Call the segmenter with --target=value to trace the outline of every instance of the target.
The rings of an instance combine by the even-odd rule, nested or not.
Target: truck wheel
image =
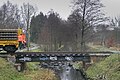
[[[4,50],[8,52],[6,53],[13,53],[18,49],[14,46],[6,46],[5,45]]]

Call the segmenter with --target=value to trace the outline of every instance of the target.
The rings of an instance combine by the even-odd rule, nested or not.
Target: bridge
[[[24,70],[25,64],[27,62],[56,62],[54,61],[59,62],[64,62],[62,61],[66,62],[64,61],[68,62],[71,61],[69,62],[73,61],[72,62],[78,61],[82,61],[83,65],[83,67],[85,67],[87,63],[93,63],[97,61],[99,59],[107,57],[111,55],[113,53],[111,52],[15,52],[17,53],[12,53],[12,55],[14,55],[16,65],[15,63],[15,66],[17,66],[18,71],[19,70]],[[0,53],[2,55],[4,54],[5,55],[9,54],[7,53]],[[5,59],[5,56],[1,56],[0,57],[4,57]]]
[[[97,57],[106,57],[110,55],[111,54],[113,53],[111,52],[17,52],[15,53],[16,61],[17,62],[39,62],[43,61],[41,62],[46,61],[83,61],[90,62],[90,58]]]

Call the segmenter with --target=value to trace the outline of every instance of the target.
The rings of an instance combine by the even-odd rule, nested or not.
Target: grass
[[[92,51],[110,51],[110,49],[104,46],[98,45],[93,45],[89,44],[88,46],[91,52]]]
[[[105,61],[100,61],[99,63],[95,63],[95,64],[88,68],[86,72],[89,77],[92,78],[93,78],[93,80],[100,78],[97,76],[105,76],[106,78],[106,80],[120,80],[120,55],[116,54],[115,54],[113,55],[112,55],[104,60]]]
[[[5,60],[0,58],[0,80],[27,80],[27,79],[24,75],[24,74],[17,72],[15,68],[8,62]]]
[[[39,49],[34,49],[29,51],[30,52],[40,52],[42,51],[38,48]],[[22,51],[25,52],[28,50],[26,50]]]
[[[26,77],[29,77],[29,80],[57,80],[56,76],[55,76],[54,72],[48,69],[44,69],[40,68],[37,66],[39,64],[35,62],[36,63],[31,62],[29,63],[27,63],[27,71],[26,69],[24,73]]]
[[[41,50],[39,49],[33,49],[35,50],[30,50],[30,52],[41,52]]]
[[[7,62],[7,60],[0,58],[0,80],[57,80],[56,76],[53,71],[49,70],[50,69],[45,69],[39,68],[38,62],[31,62],[26,64],[26,68],[27,67],[25,71],[23,72],[18,72],[11,63]]]

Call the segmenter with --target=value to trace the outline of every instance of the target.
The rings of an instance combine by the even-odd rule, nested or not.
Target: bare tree
[[[120,27],[120,16],[117,17],[113,18],[115,19],[111,19],[110,24],[111,22],[111,26],[118,27]]]
[[[17,5],[14,5],[8,1],[6,2],[8,3],[5,3],[1,6],[0,11],[0,23],[2,27],[7,28],[18,28],[18,25],[15,18],[16,16],[16,10],[18,10]]]
[[[29,52],[30,40],[30,22],[33,15],[34,17],[35,13],[35,8],[31,5],[29,3],[27,4],[23,3],[23,6],[21,6],[21,11],[24,25],[26,29],[27,33],[26,32],[27,36],[27,49]]]
[[[81,17],[82,17],[81,24],[82,25],[81,28],[82,26],[81,31],[81,50],[84,51],[85,45],[85,36],[87,31],[91,28],[107,20],[106,16],[105,18],[104,15],[101,11],[101,8],[104,7],[102,3],[101,4],[100,0],[74,0],[73,2],[74,4],[73,9],[78,12]]]
[[[113,29],[114,27],[114,34],[113,32],[115,39],[116,44],[117,46],[119,42],[120,44],[120,37],[119,39],[120,35],[119,37],[120,27],[120,16],[115,17],[113,20],[112,18],[110,23],[111,23],[110,27],[111,25]]]

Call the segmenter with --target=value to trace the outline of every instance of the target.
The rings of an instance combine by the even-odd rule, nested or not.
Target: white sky
[[[28,2],[34,6],[36,6],[38,8],[38,12],[42,11],[42,12],[46,14],[49,10],[50,12],[50,9],[52,9],[56,12],[58,12],[63,19],[66,19],[69,15],[70,14],[72,9],[71,10],[70,5],[72,0],[9,0],[11,2],[14,4],[22,5],[23,2],[28,3]],[[108,16],[112,17],[120,15],[120,0],[102,0],[103,4],[107,7],[104,8],[104,10]],[[0,0],[0,7],[4,2],[8,1],[6,0]]]

